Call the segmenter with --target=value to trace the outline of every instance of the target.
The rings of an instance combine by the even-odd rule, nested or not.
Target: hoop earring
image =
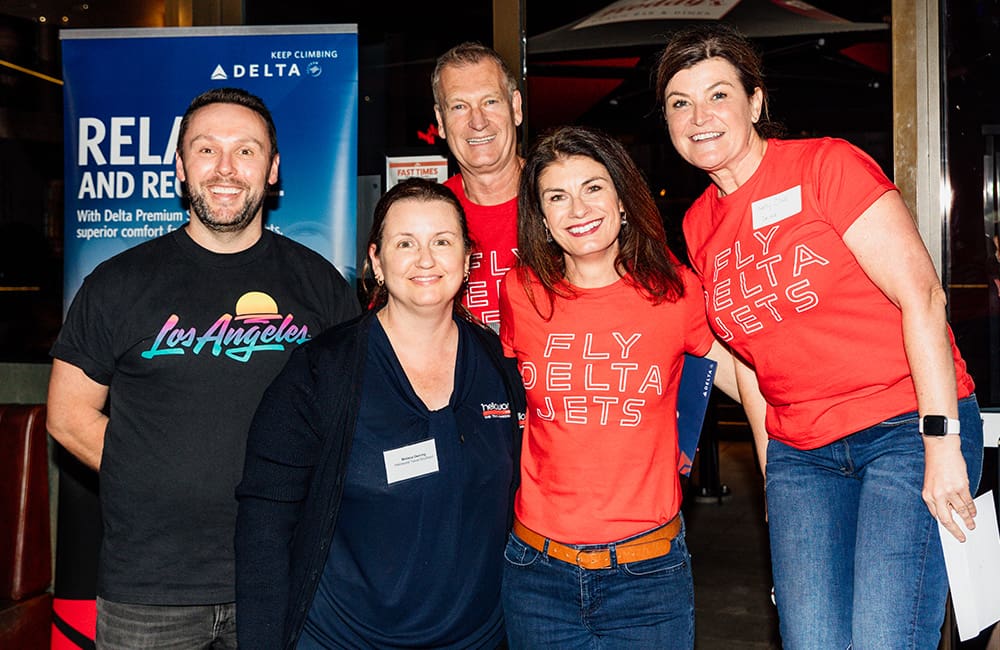
[[[376,276],[375,280],[378,287],[380,288],[384,287],[384,278],[380,276]]]

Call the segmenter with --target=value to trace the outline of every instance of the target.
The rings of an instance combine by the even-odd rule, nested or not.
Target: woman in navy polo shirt
[[[512,516],[512,495],[516,488],[523,392],[515,367],[503,358],[496,334],[469,317],[460,302],[472,252],[463,210],[449,189],[432,181],[409,179],[389,190],[376,206],[365,266],[374,280],[367,314],[331,329],[299,348],[264,396],[250,430],[244,476],[238,488],[237,561],[237,620],[240,648],[495,648],[504,643],[504,629],[500,598],[503,549]]]

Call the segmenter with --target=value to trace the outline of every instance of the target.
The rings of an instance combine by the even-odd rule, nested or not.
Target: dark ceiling
[[[437,3],[429,13],[427,4],[402,1],[375,2],[356,0],[322,3],[305,0],[293,0],[278,3],[271,1],[254,3],[249,1],[245,5],[258,4],[261,11],[269,4],[281,23],[299,22],[305,24],[325,22],[334,17],[338,22],[379,23],[397,22],[412,29],[423,22],[445,26],[452,31],[456,20],[462,22],[479,15],[488,20],[492,2],[482,0],[478,10],[475,2]],[[163,12],[164,0],[87,0],[0,0],[0,13],[31,20],[43,20],[47,23],[77,28],[137,26]],[[537,34],[573,21],[609,4],[609,0],[576,0],[570,4],[548,0],[525,0],[526,30],[529,34]],[[891,0],[809,0],[813,6],[853,21],[880,22],[890,15]]]
[[[468,0],[430,5],[405,1],[338,0],[318,3],[314,0],[242,0],[246,25],[358,23],[359,44],[369,67],[394,66],[413,88],[406,87],[406,98],[426,93],[426,69],[440,51],[463,39],[491,41],[493,0]],[[885,131],[891,122],[889,75],[844,57],[843,49],[857,44],[850,36],[822,39],[772,40],[763,47],[774,107],[795,134],[821,126],[834,132]],[[654,51],[626,51],[639,61],[608,81],[592,70],[577,69],[575,86],[586,86],[581,102],[568,92],[569,82],[545,69],[549,62],[528,58],[528,75],[534,126],[577,120],[620,128],[646,122],[651,130],[660,129],[648,80]],[[44,17],[42,44],[35,52],[9,52],[7,56],[0,38],[0,56],[55,77],[59,75],[57,29],[163,26],[165,0],[0,0],[0,28],[3,14],[17,17],[17,29],[27,36]],[[523,0],[528,38],[576,21],[608,5],[611,0],[576,0],[567,3],[548,0]],[[807,0],[816,8],[855,22],[888,22],[892,0]],[[875,35],[882,60],[888,60],[888,29]],[[556,89],[549,101],[540,83]],[[55,110],[60,96],[53,92],[49,102]]]
[[[163,0],[149,2],[122,0],[0,0],[0,13],[53,26],[74,28],[138,26],[147,24],[158,17],[162,24]]]

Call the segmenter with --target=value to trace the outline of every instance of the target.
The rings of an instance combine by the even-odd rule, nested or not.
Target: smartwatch
[[[960,433],[960,421],[940,415],[924,415],[919,422],[919,432],[924,435],[938,437],[947,435]]]

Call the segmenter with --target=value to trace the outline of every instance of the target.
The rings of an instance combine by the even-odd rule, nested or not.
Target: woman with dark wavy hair
[[[676,406],[678,385],[685,352],[720,360],[718,376],[730,393],[735,387],[733,361],[707,328],[703,296],[694,276],[668,251],[663,223],[643,176],[620,143],[598,130],[565,126],[541,137],[528,155],[520,180],[518,227],[519,264],[507,274],[501,287],[501,338],[506,355],[516,357],[527,392],[528,408],[514,527],[505,552],[503,598],[510,648],[548,647],[569,648],[615,647],[686,648],[693,647],[694,613],[692,578],[681,513]]]

